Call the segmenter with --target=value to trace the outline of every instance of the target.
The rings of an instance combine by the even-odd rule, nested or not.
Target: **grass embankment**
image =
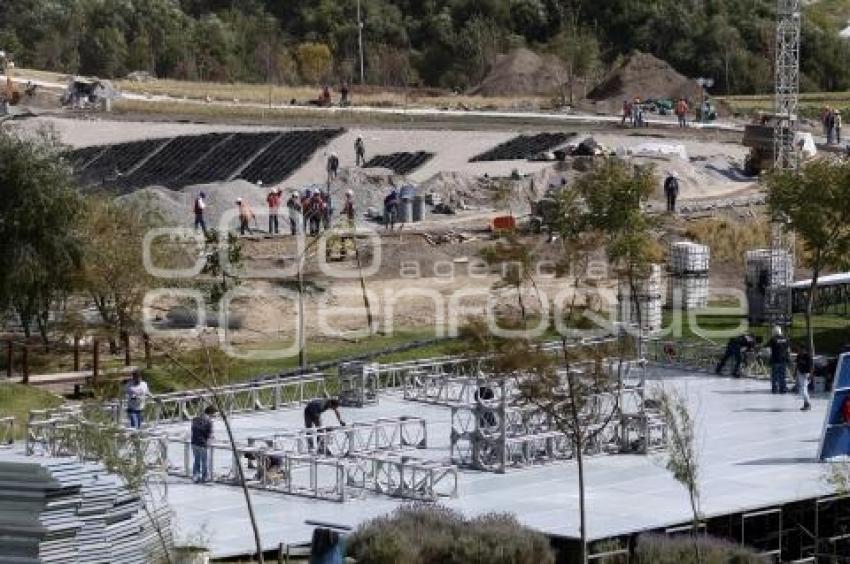
[[[207,100],[232,103],[274,105],[288,105],[293,99],[302,104],[318,98],[322,88],[315,86],[268,85],[264,84],[203,82],[160,79],[147,82],[124,80],[112,80],[113,86],[124,92],[143,95],[172,97],[176,99]],[[390,88],[353,85],[351,91],[351,101],[354,106],[384,107],[461,108],[504,110],[523,108],[540,108],[552,104],[546,97],[493,97],[458,95],[440,89]],[[65,74],[29,69],[17,69],[16,74],[17,79],[26,80],[30,79],[64,84],[67,78]],[[336,102],[339,98],[339,92],[332,92],[332,99]]]
[[[16,438],[23,439],[30,410],[43,409],[56,407],[64,403],[62,398],[49,392],[19,384],[5,383],[0,383],[0,417],[14,416],[16,420]]]
[[[434,334],[432,329],[399,331],[391,336],[374,336],[354,341],[328,340],[308,342],[307,351],[308,364],[332,362],[357,356],[369,356],[379,362],[397,362],[418,358],[443,355],[454,349],[455,343],[449,340],[388,354],[379,354],[387,349],[433,338]],[[243,382],[295,369],[299,367],[297,355],[274,359],[239,359],[231,358],[223,362],[226,367],[220,374],[221,383]],[[154,392],[167,392],[200,387],[197,381],[165,358],[155,358],[154,369],[146,371],[146,377]],[[198,367],[198,373],[202,373],[203,362],[202,351],[183,352],[175,358],[182,364],[189,367]],[[291,347],[292,342],[264,343],[254,350],[259,353],[270,354],[277,350],[282,351]]]
[[[850,92],[828,92],[826,93],[801,93],[799,115],[805,118],[817,120],[823,107],[827,106],[839,109],[845,114],[850,111]],[[774,105],[774,94],[764,95],[730,96],[717,98],[726,102],[732,109],[734,113],[744,116],[753,115],[762,112],[772,113]]]

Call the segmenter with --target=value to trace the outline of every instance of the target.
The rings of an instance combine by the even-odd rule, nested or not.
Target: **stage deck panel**
[[[795,395],[770,395],[769,382],[723,378],[657,369],[649,386],[662,385],[676,389],[687,396],[697,423],[702,478],[701,482],[703,510],[707,517],[756,509],[833,493],[824,479],[824,467],[815,461],[827,399],[814,398],[812,412],[799,412],[800,402]],[[614,455],[589,458],[586,464],[589,536],[597,539],[687,522],[692,518],[686,492],[665,470],[663,456]],[[578,538],[578,500],[576,464],[570,461],[509,471],[503,475],[466,470],[459,472],[459,496],[442,503],[471,515],[504,510],[516,514],[521,522],[551,535]],[[265,545],[271,549],[283,542],[309,541],[312,529],[303,522],[309,519],[354,526],[368,519],[391,511],[403,501],[379,495],[337,503],[256,491],[252,493]],[[174,478],[169,487],[169,498],[181,530],[188,532],[206,529],[216,557],[250,553],[252,542],[240,490],[222,485],[197,486]],[[404,415],[427,417],[429,449],[418,454],[423,458],[449,460],[450,408],[405,401],[398,394],[383,394],[378,405],[341,411],[346,422]],[[304,425],[300,408],[233,418],[237,437],[267,434]],[[188,423],[166,427],[174,434],[188,432]],[[178,448],[169,454],[173,464],[183,462]],[[225,437],[220,421],[216,423],[216,436]],[[334,423],[332,414],[324,415],[328,423]]]

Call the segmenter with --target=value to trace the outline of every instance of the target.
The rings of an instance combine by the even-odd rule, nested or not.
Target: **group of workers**
[[[786,378],[792,362],[790,341],[783,333],[779,326],[775,326],[772,331],[772,336],[765,346],[770,350],[769,358],[771,382],[771,394],[786,394],[788,391]],[[759,342],[755,337],[749,334],[744,334],[729,339],[722,357],[715,370],[716,374],[721,375],[728,362],[732,362],[732,377],[741,377],[741,369],[744,364],[745,356],[757,353],[756,349]],[[801,410],[806,411],[811,409],[809,390],[814,366],[813,359],[807,348],[801,346],[796,352],[794,362],[797,390],[803,402]]]
[[[331,182],[337,179],[340,165],[338,154],[332,151],[328,157],[326,166],[327,174],[327,189],[307,189],[302,192],[292,191],[285,203],[289,217],[290,233],[295,236],[301,228],[315,236],[323,229],[329,229],[333,214],[333,204],[330,190]],[[280,234],[280,209],[284,202],[283,188],[278,187],[270,189],[266,197],[268,208],[268,234]],[[239,223],[239,234],[244,235],[252,233],[251,224],[258,230],[256,215],[250,205],[243,198],[239,197],[235,201]],[[195,199],[193,205],[194,229],[207,232],[206,218],[207,194],[202,190]],[[353,226],[355,217],[354,194],[349,188],[345,193],[342,215],[348,220],[349,226]],[[358,135],[354,143],[355,162],[358,167],[366,165],[366,148],[362,135]],[[256,185],[262,189],[263,184],[261,180]]]
[[[627,119],[632,127],[649,127],[644,115],[649,103],[641,101],[640,97],[636,97],[632,100],[627,99],[623,101],[622,110],[621,126],[625,127]],[[679,127],[684,128],[688,127],[688,118],[691,111],[691,107],[687,99],[681,97],[672,105],[672,112],[677,118]],[[707,98],[701,105],[697,105],[695,110],[696,119],[703,122],[713,119],[711,106]],[[659,112],[664,114],[670,110],[670,108],[661,106]]]
[[[214,439],[214,418],[218,412],[214,405],[209,405],[198,415],[192,419],[190,427],[190,441],[193,459],[192,472],[192,481],[196,483],[205,483],[211,481],[210,463],[211,449]],[[329,410],[333,411],[340,426],[346,426],[339,411],[340,403],[337,398],[316,398],[309,401],[304,408],[304,427],[308,432],[306,443],[309,451],[319,454],[327,454],[328,450],[322,431],[322,414]],[[264,479],[280,473],[283,469],[283,457],[275,454],[260,457],[248,450],[243,456],[248,462],[248,468],[257,468],[256,479]],[[266,440],[266,447],[273,446]]]

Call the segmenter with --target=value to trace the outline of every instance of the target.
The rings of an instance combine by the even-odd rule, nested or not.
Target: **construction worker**
[[[687,128],[687,119],[689,108],[687,102],[684,98],[680,98],[676,105],[675,112],[678,118],[678,123],[680,128]]]
[[[733,361],[732,377],[740,377],[740,369],[744,358],[743,354],[745,349],[749,346],[750,338],[747,334],[742,335],[730,338],[727,343],[724,355],[717,366],[715,371],[717,375],[721,375],[724,367],[729,360]]]
[[[783,394],[787,393],[786,373],[790,359],[789,350],[789,341],[782,333],[781,327],[775,326],[773,329],[773,335],[766,345],[770,348],[771,380],[771,392],[774,394]]]
[[[327,163],[328,185],[333,180],[337,178],[339,166],[339,160],[337,154],[333,151],[328,158]]]
[[[833,125],[835,140],[837,144],[841,144],[841,133],[842,119],[840,110],[836,109],[833,114]]]
[[[268,231],[270,235],[279,233],[279,226],[278,215],[281,197],[281,190],[272,188],[266,198],[269,210],[269,227]]]
[[[365,154],[365,146],[362,135],[358,135],[355,144],[356,166],[359,167],[365,166],[366,161]]]
[[[623,101],[622,110],[622,114],[621,127],[625,127],[626,120],[631,118],[632,114],[632,106],[631,101],[627,99]],[[632,122],[633,125],[633,119]]]
[[[290,196],[287,202],[287,206],[289,215],[290,229],[293,236],[297,234],[299,230],[299,225],[301,225],[303,221],[301,217],[302,213],[302,209],[301,200],[297,191],[293,191]]]
[[[213,423],[212,419],[217,412],[217,408],[209,404],[202,413],[192,419],[190,427],[190,442],[193,455],[193,462],[192,481],[195,483],[203,483],[208,481],[212,478],[209,466],[210,454],[210,448],[213,438]]]
[[[316,428],[317,429],[322,427],[321,415],[328,410],[332,410],[335,414],[338,421],[341,426],[346,426],[345,422],[343,421],[339,412],[340,403],[338,399],[334,398],[316,398],[307,403],[304,410],[304,421],[306,429]],[[325,450],[324,442],[320,436],[318,441],[320,452]],[[311,451],[314,447],[312,436],[308,436],[308,444]]]
[[[206,236],[206,229],[204,213],[206,207],[205,198],[205,192],[200,192],[194,203],[194,227],[197,232],[199,227]]]
[[[394,188],[387,196],[384,201],[384,212],[385,228],[391,231],[393,230],[397,217],[400,203],[398,191]]]
[[[321,216],[322,225],[325,231],[329,230],[332,218],[333,210],[333,206],[330,189],[323,192],[320,191],[320,195],[322,203]]]
[[[807,347],[802,347],[798,352],[796,358],[797,385],[803,404],[800,411],[809,411],[811,408],[809,392],[809,385],[813,370],[813,359]]]
[[[676,213],[676,202],[679,192],[679,185],[677,177],[675,173],[670,173],[667,177],[664,184],[664,188],[667,204],[667,213]]]
[[[354,194],[352,189],[346,190],[345,199],[341,214],[347,218],[349,227],[354,229],[355,221],[355,211],[353,199]]]
[[[309,231],[311,235],[316,236],[320,233],[325,206],[323,195],[318,189],[311,194],[307,210],[310,230]]]
[[[346,107],[350,105],[349,94],[350,90],[347,82],[342,82],[340,89],[340,107]]]
[[[250,234],[250,222],[255,219],[255,215],[249,205],[241,198],[237,198],[236,202],[240,223],[240,234],[243,235]]]
[[[142,380],[140,372],[136,370],[132,372],[131,380],[127,383],[125,392],[126,396],[126,410],[130,427],[134,429],[141,429],[143,420],[143,411],[147,397],[151,396],[147,383]]]

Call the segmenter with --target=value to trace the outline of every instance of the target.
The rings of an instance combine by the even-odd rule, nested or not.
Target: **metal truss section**
[[[724,352],[724,346],[705,341],[698,342],[678,340],[651,340],[646,343],[648,360],[664,366],[694,370],[713,371]]]
[[[535,406],[516,405],[507,381],[488,381],[480,378],[476,383],[477,394],[471,403],[452,405],[451,460],[458,465],[491,472],[503,473],[509,468],[569,459],[575,456],[576,447],[571,436],[560,431],[545,411]],[[647,453],[666,447],[666,426],[658,414],[647,408],[644,393],[645,370],[643,363],[605,360],[601,369],[616,387],[617,392],[593,394],[583,402],[581,418],[585,421],[585,431],[591,439],[583,445],[583,455],[588,456],[628,452]],[[587,363],[571,368],[578,376],[585,372],[599,374],[598,366],[591,368]]]
[[[777,0],[777,18],[775,56],[775,106],[776,120],[774,132],[774,145],[775,167],[779,169],[794,170],[798,163],[798,155],[794,145],[794,133],[797,129],[798,119],[800,64],[800,45],[802,12],[801,0]]]
[[[117,427],[107,424],[97,423],[85,420],[79,412],[53,413],[40,411],[31,413],[27,428],[25,452],[29,456],[74,457],[84,461],[101,461],[105,452],[141,466],[151,473],[164,473],[167,468],[167,437],[161,434]],[[52,415],[45,419],[44,415]]]
[[[248,446],[265,445],[277,451],[289,454],[307,454],[319,450],[323,455],[339,458],[362,454],[400,450],[408,448],[419,449],[427,449],[427,421],[420,417],[402,416],[395,418],[384,418],[367,422],[356,422],[346,427],[325,427],[313,429],[303,429],[266,436],[248,438]]]
[[[219,387],[208,390],[204,389],[156,395],[145,405],[145,419],[149,426],[190,420],[200,413],[208,405],[213,403],[216,395],[220,406],[230,414],[235,414],[274,410],[297,406],[317,397],[322,397],[326,395],[324,375],[313,375],[300,377],[231,385]]]
[[[339,399],[342,406],[349,407],[362,407],[378,403],[378,395],[380,388],[380,378],[377,363],[357,362],[339,364]]]
[[[421,501],[432,501],[457,494],[457,469],[453,466],[399,453],[358,454],[347,458],[340,458],[310,454],[298,454],[255,445],[238,445],[234,454],[229,444],[218,442],[208,447],[211,478],[215,483],[238,484],[238,472],[237,465],[241,465],[248,487],[285,494],[341,502],[354,498],[362,497],[368,492]],[[188,440],[171,438],[170,442],[181,445],[184,453],[182,466],[168,469],[172,475],[188,478],[192,477],[192,461],[191,446]]]
[[[0,418],[0,448],[6,448],[13,445],[15,439],[16,419],[12,416]]]
[[[463,376],[459,377],[443,373],[429,373],[413,371],[405,374],[404,399],[414,401],[438,405],[448,406],[468,404],[474,402],[479,390],[479,378]]]
[[[425,501],[435,501],[444,497],[456,497],[458,488],[458,474],[455,466],[396,453],[386,453],[372,456],[356,456],[350,462],[348,476],[349,484],[369,491],[410,500]]]

